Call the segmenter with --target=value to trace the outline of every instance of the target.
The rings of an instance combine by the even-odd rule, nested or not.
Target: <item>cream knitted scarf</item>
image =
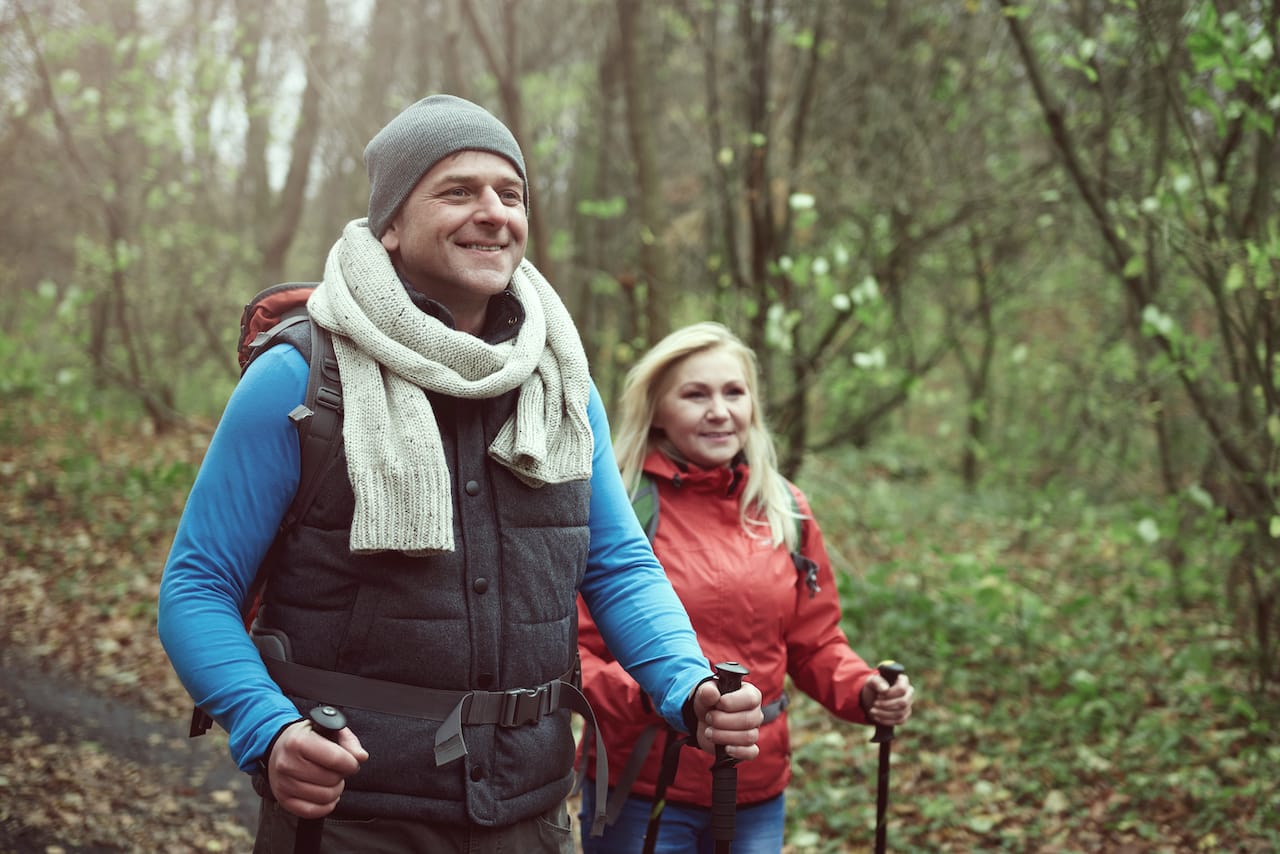
[[[590,478],[593,440],[587,414],[590,373],[577,329],[555,291],[529,261],[523,260],[511,279],[511,288],[525,310],[525,321],[515,339],[495,345],[451,328],[415,307],[381,244],[362,217],[349,223],[327,257],[324,278],[307,303],[314,322],[334,333],[334,346],[344,390],[344,439],[355,504],[349,547],[358,554],[392,549],[421,555],[454,549],[451,484],[438,427],[424,389],[464,399],[488,399],[519,387],[517,407],[488,450],[490,455],[531,486]]]

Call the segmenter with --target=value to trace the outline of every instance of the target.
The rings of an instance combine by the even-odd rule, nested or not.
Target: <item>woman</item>
[[[777,472],[776,452],[757,403],[757,366],[753,352],[720,323],[699,323],[672,333],[650,350],[629,373],[623,390],[615,450],[624,480],[633,494],[657,488],[656,530],[647,518],[654,549],[690,616],[709,661],[741,661],[764,696],[766,720],[760,731],[758,759],[738,766],[735,854],[782,851],[784,826],[784,791],[790,779],[789,746],[783,691],[785,677],[841,719],[856,723],[898,725],[910,716],[914,690],[905,674],[892,686],[851,649],[842,630],[835,582],[821,533],[803,494]],[[653,737],[663,726],[638,686],[614,660],[580,602],[580,642],[584,686],[605,739],[610,769],[610,817],[602,837],[589,834],[595,798],[591,786],[583,786],[583,847],[586,854],[641,852],[658,781],[665,736]],[[666,791],[655,852],[710,852],[711,757],[686,750]],[[636,751],[644,762],[630,787],[618,785]]]

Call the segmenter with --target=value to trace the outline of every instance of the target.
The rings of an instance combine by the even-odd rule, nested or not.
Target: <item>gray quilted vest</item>
[[[576,597],[587,559],[590,485],[584,481],[530,488],[489,457],[486,450],[515,406],[516,391],[488,401],[469,401],[431,395],[452,479],[455,553],[415,558],[396,552],[354,556],[348,546],[354,499],[342,453],[324,474],[319,493],[302,521],[274,544],[255,634],[273,638],[278,653],[307,668],[368,679],[372,690],[351,692],[348,705],[281,686],[303,714],[319,703],[339,704],[371,758],[348,782],[335,815],[348,818],[383,817],[500,827],[544,812],[569,794],[573,778],[574,742],[568,710],[547,705],[536,689],[572,672],[577,657]],[[389,703],[378,700],[385,685],[433,689],[452,708],[452,692],[481,692],[463,710],[480,717],[480,700],[497,702],[499,723],[460,723],[466,752],[437,750],[442,714],[422,716],[393,689]]]

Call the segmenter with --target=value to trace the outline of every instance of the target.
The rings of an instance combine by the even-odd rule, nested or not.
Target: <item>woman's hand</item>
[[[904,723],[911,715],[914,696],[914,689],[905,673],[899,675],[892,687],[877,671],[864,684],[860,698],[862,706],[872,723],[887,726],[896,726]]]

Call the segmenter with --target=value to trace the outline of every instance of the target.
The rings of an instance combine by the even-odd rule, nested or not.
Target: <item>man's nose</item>
[[[478,201],[478,208],[477,215],[487,221],[500,222],[505,222],[508,215],[507,207],[496,191],[490,187],[486,187],[480,193]]]

